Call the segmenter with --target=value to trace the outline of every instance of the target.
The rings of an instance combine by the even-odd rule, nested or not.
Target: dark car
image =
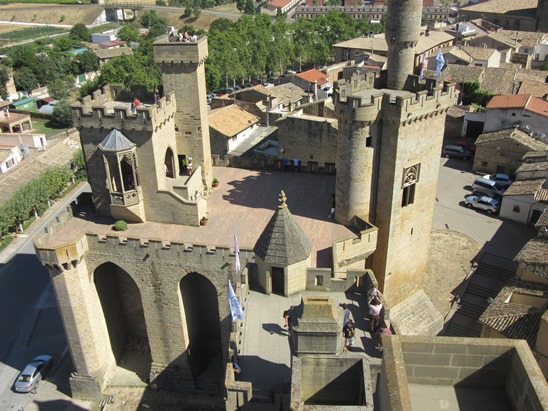
[[[475,144],[464,141],[459,141],[454,144],[454,145],[458,146],[464,149],[465,150],[469,151],[473,154],[475,154],[476,148]]]
[[[22,371],[15,382],[13,387],[16,392],[26,393],[34,391],[38,388],[40,381],[45,378],[48,371],[52,364],[52,357],[48,355],[40,355],[33,359]]]
[[[460,158],[464,160],[471,158],[472,154],[470,151],[466,150],[459,146],[453,145],[447,145],[443,147],[443,156],[447,158],[451,157]]]

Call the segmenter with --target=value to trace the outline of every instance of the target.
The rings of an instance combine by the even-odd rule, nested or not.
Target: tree
[[[0,65],[0,97],[5,100],[6,100],[8,96],[7,89],[7,84],[10,78],[8,68]]]
[[[255,8],[253,0],[245,0],[244,13],[250,15],[251,15],[255,14]]]
[[[22,91],[29,92],[38,87],[38,81],[31,68],[27,67],[22,67],[14,72],[14,78],[15,86],[17,90]]]
[[[153,38],[157,37],[165,33],[167,28],[167,19],[158,16],[155,10],[151,10],[144,13],[140,21],[142,26],[149,29],[149,33],[148,37]]]
[[[74,87],[74,78],[69,75],[58,75],[48,82],[48,94],[53,98],[57,100],[62,100],[66,98]]]
[[[74,48],[79,45],[79,40],[76,39],[71,37],[59,37],[54,43],[53,50],[62,52],[70,50]]]
[[[141,38],[138,27],[134,24],[130,24],[123,27],[118,31],[117,35],[120,40],[128,42],[138,42]]]
[[[74,39],[86,42],[90,42],[91,40],[91,34],[87,27],[83,24],[81,23],[77,23],[79,24],[74,25],[70,31],[69,36]]]
[[[245,0],[236,0],[236,5],[237,9],[241,12],[243,12],[245,7]]]
[[[193,12],[194,17],[197,18],[200,16],[201,12],[201,11],[200,7],[196,7],[198,6],[194,7]]]
[[[52,114],[52,121],[56,124],[62,127],[72,127],[73,122],[72,121],[72,111],[70,106],[65,100],[61,100],[55,107]]]
[[[77,61],[80,69],[78,74],[84,73],[93,72],[98,70],[100,65],[98,56],[91,51],[87,51],[82,53],[77,56]]]

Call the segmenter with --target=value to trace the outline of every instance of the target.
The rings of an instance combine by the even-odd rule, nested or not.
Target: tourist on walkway
[[[349,320],[350,320],[350,316],[351,314],[346,303],[341,304],[344,311],[343,312],[343,325],[346,325]]]
[[[283,313],[284,323],[284,328],[288,328],[289,333],[291,330],[291,317],[293,313],[294,307],[295,306],[291,306],[287,311],[286,309]]]
[[[380,314],[383,307],[381,302],[378,297],[371,297],[368,303],[370,318],[370,330],[374,332],[379,325],[380,321]]]
[[[380,326],[376,333],[376,340],[377,344],[376,347],[379,351],[383,352],[382,339],[382,335],[391,335],[392,333],[390,329],[385,326]]]
[[[345,340],[345,344],[343,350],[344,351],[348,351],[353,344],[354,344],[355,328],[353,324],[352,320],[348,320],[344,327],[343,328],[343,336]]]

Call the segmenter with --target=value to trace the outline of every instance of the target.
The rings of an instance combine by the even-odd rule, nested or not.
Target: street
[[[55,297],[47,269],[40,263],[35,254],[31,236],[24,234],[18,237],[17,242],[11,249],[4,250],[0,257],[0,326],[2,330],[2,337],[0,341],[0,410],[45,410],[44,406],[37,404],[44,398],[69,398],[68,381],[72,367],[70,363],[65,335]],[[36,356],[43,354],[53,355],[55,362],[46,379],[41,385],[37,393],[22,394],[13,392],[11,388],[21,369]],[[57,204],[35,223],[32,232],[36,232],[56,215],[54,211],[69,204],[84,191],[89,191],[89,184],[84,184]],[[10,251],[18,249],[16,254],[10,256]]]

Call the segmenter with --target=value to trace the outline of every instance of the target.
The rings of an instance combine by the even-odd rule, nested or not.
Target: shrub
[[[117,221],[116,221],[113,227],[113,230],[116,231],[124,231],[128,229],[128,223],[123,220],[119,220]]]

